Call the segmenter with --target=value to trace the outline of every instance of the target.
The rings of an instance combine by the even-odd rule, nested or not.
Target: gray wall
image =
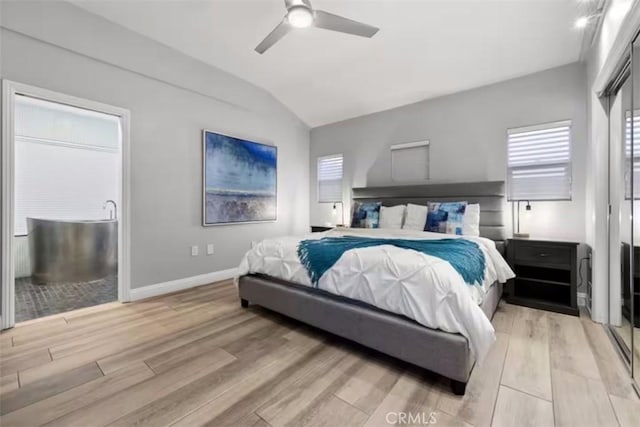
[[[306,232],[309,224],[308,179],[307,160],[309,156],[309,129],[293,114],[262,89],[66,3],[60,2],[3,2],[1,6],[1,74],[4,78],[129,109],[131,113],[131,140],[132,288],[236,267],[253,240],[270,236]],[[279,149],[278,187],[278,222],[255,224],[202,228],[201,223],[201,131],[204,127],[277,145]],[[215,243],[216,253],[212,256],[204,256],[206,243]],[[189,245],[200,244],[200,257],[191,257]]]
[[[310,188],[311,224],[318,225],[336,221],[331,214],[331,205],[317,203],[316,186],[316,162],[318,156],[337,153],[344,153],[344,183],[345,221],[349,216],[351,187],[391,185],[390,145],[425,139],[430,140],[430,182],[457,182],[506,179],[506,130],[510,128],[568,119],[573,121],[573,199],[565,202],[534,202],[529,229],[533,237],[553,237],[584,241],[585,226],[586,102],[586,74],[583,64],[575,63],[503,82],[312,129],[310,158],[311,180]]]

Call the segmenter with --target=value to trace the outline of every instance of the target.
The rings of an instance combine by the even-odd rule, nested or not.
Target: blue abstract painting
[[[203,201],[204,225],[209,225],[276,220],[277,206],[277,147],[254,142],[208,131],[203,131],[204,155],[204,194]]]

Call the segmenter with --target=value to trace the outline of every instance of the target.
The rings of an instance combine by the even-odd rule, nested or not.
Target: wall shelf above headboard
[[[352,188],[352,199],[359,202],[374,201],[380,201],[384,207],[410,203],[421,205],[425,205],[429,202],[462,201],[480,204],[480,236],[501,242],[507,238],[507,234],[504,217],[506,202],[506,187],[504,181],[485,181],[481,182],[457,183],[446,183],[394,186],[374,187]]]

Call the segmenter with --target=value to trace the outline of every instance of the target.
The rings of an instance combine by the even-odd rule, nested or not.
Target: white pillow
[[[382,206],[380,212],[379,224],[379,228],[397,229],[401,229],[406,207],[405,205],[397,205],[399,206],[388,207]]]
[[[480,208],[479,204],[467,204],[465,212],[463,218],[463,235],[479,236],[480,234],[479,228],[480,216]]]
[[[404,224],[402,228],[404,229],[415,230],[423,231],[425,227],[427,218],[428,210],[427,206],[416,205],[412,204],[408,204],[406,210],[406,216]]]

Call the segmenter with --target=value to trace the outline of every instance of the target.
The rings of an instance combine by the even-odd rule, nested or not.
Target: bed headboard
[[[380,201],[383,206],[390,206],[409,203],[421,205],[426,205],[427,202],[462,201],[480,204],[480,235],[498,242],[504,241],[507,237],[504,216],[506,205],[505,181],[486,181],[488,182],[455,183],[378,187],[353,188],[353,200],[358,202],[375,201]]]

